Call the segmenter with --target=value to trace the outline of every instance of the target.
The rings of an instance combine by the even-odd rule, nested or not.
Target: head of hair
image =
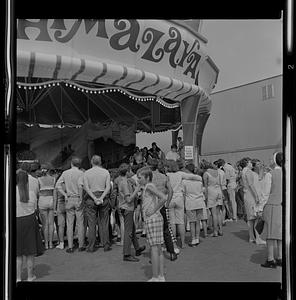
[[[20,169],[24,171],[29,173],[31,170],[31,164],[28,162],[22,162],[20,166]]]
[[[257,159],[253,159],[251,160],[252,166],[253,170],[256,166],[256,165],[259,160]]]
[[[171,149],[177,149],[178,148],[176,144],[172,144],[171,147]]]
[[[223,166],[225,164],[225,160],[223,159],[219,159],[218,162],[220,165],[221,166]]]
[[[71,159],[71,165],[72,165],[79,168],[81,167],[81,163],[82,161],[79,157],[73,156]]]
[[[154,158],[149,158],[148,160],[148,164],[151,168],[153,172],[154,171],[158,168],[158,160]]]
[[[165,174],[165,165],[163,161],[161,159],[158,163],[157,169],[158,167],[159,172]]]
[[[53,169],[52,165],[49,163],[44,163],[41,165],[41,169],[49,171]]]
[[[17,172],[16,177],[16,183],[19,191],[20,201],[24,203],[28,203],[29,199],[28,180],[28,173],[25,171],[21,169],[20,168]]]
[[[282,167],[283,163],[283,153],[281,152],[276,152],[274,158],[275,156],[275,162],[278,166]]]
[[[41,166],[40,165],[38,162],[35,162],[31,164],[30,168],[30,172],[35,172],[40,169]]]
[[[93,155],[91,159],[91,164],[94,166],[101,166],[102,162],[101,157],[98,155]]]
[[[143,165],[141,164],[135,164],[137,165],[133,165],[131,168],[132,172],[136,174],[139,169],[143,167]]]
[[[139,169],[138,168],[137,175],[142,175],[151,182],[152,180],[153,175],[152,171],[150,167],[146,166],[147,167],[143,167]]]
[[[127,173],[129,169],[129,165],[125,163],[122,163],[119,167],[118,171],[119,171],[120,176],[126,176]]]
[[[179,171],[179,166],[177,162],[173,160],[166,160],[165,165],[166,165],[168,169],[168,173],[169,172],[173,173]]]
[[[178,136],[177,140],[181,140],[183,138],[179,137]]]
[[[219,163],[217,159],[216,161],[213,162],[214,165],[218,167],[219,167]]]
[[[196,173],[198,175],[202,177],[205,171],[205,170],[201,168],[197,168]]]
[[[205,170],[209,169],[213,169],[214,168],[212,164],[212,163],[209,162],[205,160],[203,160],[200,165],[201,168]]]
[[[242,159],[241,158],[240,163],[241,167],[244,168],[247,166],[249,161],[251,161],[251,159],[247,157],[246,157]]]
[[[192,173],[194,173],[195,169],[195,167],[193,163],[190,163],[186,165],[186,169]]]
[[[183,160],[179,159],[175,162],[177,162],[179,169],[180,170],[184,168],[185,166],[185,162]]]

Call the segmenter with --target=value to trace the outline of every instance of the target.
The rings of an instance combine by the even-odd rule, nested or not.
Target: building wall
[[[212,104],[212,110],[204,131],[201,148],[201,158],[213,161],[218,158],[223,158],[231,163],[234,163],[243,157],[247,156],[260,159],[268,163],[274,151],[281,148],[282,140],[282,75],[274,77],[215,93],[211,94]],[[263,86],[272,85],[274,96],[263,101]]]

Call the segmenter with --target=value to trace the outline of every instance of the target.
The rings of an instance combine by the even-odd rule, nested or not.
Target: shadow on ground
[[[242,230],[238,232],[232,232],[232,234],[241,239],[247,242],[249,241],[249,239],[248,230]]]
[[[45,264],[36,264],[34,268],[34,274],[37,278],[38,279],[50,274],[49,272],[51,269],[51,267],[49,265]],[[22,280],[22,281],[26,281],[27,279],[27,267],[23,268],[21,276]]]
[[[151,264],[147,264],[147,265],[141,267],[141,269],[145,270],[144,271],[144,274],[147,279],[147,280],[151,278],[152,276],[152,268]]]
[[[51,267],[49,265],[45,264],[37,264],[34,269],[34,272],[37,278],[41,278],[50,274],[49,272],[51,269]]]
[[[260,265],[262,262],[263,264],[266,259],[266,247],[262,246],[262,249],[257,249],[255,253],[251,255],[250,259],[250,263],[251,261],[252,263]]]

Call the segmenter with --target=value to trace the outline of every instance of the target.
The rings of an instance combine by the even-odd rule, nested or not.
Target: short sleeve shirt
[[[134,201],[132,201],[129,203],[126,201],[126,197],[131,195],[132,193],[132,189],[128,182],[127,178],[123,177],[119,179],[118,184],[118,192],[119,208],[126,209],[126,210],[133,211],[134,209]]]

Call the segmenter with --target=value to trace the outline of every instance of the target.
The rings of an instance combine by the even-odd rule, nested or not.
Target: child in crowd
[[[152,182],[152,177],[153,175],[151,169],[148,167],[143,167],[137,171],[138,181],[139,184],[136,189],[140,191],[142,189],[142,210],[144,219],[147,238],[148,243],[151,249],[151,255],[152,269],[153,277],[148,281],[150,282],[165,281],[164,272],[164,258],[161,246],[164,242],[163,231],[163,219],[161,214],[160,209],[164,204],[167,200],[167,196],[161,192],[157,190],[155,186]]]

